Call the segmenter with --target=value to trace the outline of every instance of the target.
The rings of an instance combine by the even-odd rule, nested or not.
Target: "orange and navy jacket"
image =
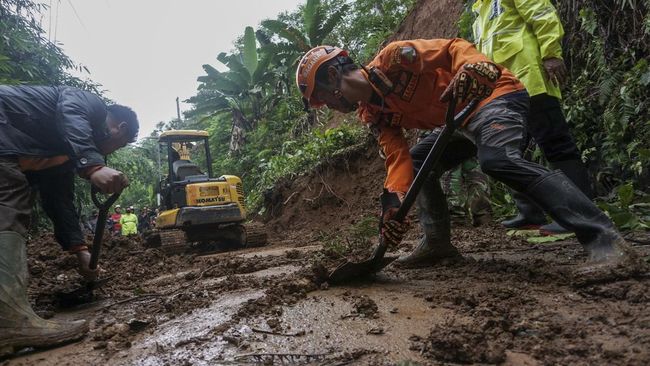
[[[383,94],[380,89],[373,85],[376,93],[383,97],[383,106],[362,102],[359,107],[359,118],[378,133],[378,141],[386,156],[387,177],[385,183],[385,188],[392,192],[406,192],[414,178],[413,164],[409,152],[409,145],[401,129],[432,129],[444,124],[446,105],[438,100],[456,73],[464,64],[484,61],[491,62],[486,56],[478,52],[472,44],[462,39],[439,39],[423,40],[396,41],[386,46],[367,67],[373,67],[382,72],[393,83],[393,90],[387,94]],[[525,89],[513,74],[499,65],[502,73],[492,94],[480,103],[478,109],[498,97],[508,93]],[[456,108],[460,110],[465,105],[460,105]]]

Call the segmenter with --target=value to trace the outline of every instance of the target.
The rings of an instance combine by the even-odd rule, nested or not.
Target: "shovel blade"
[[[98,289],[108,282],[113,277],[107,277],[92,282],[88,282],[83,286],[71,291],[62,291],[55,294],[60,307],[64,308],[68,308],[92,302],[94,301],[94,290]]]
[[[328,282],[335,283],[343,283],[365,278],[380,271],[399,257],[397,256],[390,256],[386,257],[373,257],[361,262],[346,262],[339,266],[331,272],[328,278]]]

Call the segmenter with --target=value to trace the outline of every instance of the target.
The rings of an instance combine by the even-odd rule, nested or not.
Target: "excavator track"
[[[157,248],[164,252],[167,255],[184,254],[190,247],[185,233],[183,230],[177,229],[167,229],[153,232],[145,237],[145,246],[151,248]]]
[[[173,255],[182,254],[186,252],[189,248],[189,244],[185,233],[183,230],[175,229],[170,230],[164,230],[160,232],[161,238],[161,245],[160,249],[167,255]]]
[[[268,236],[263,225],[257,224],[237,224],[215,229],[202,228],[201,230],[195,230],[188,233],[180,229],[167,229],[154,232],[146,237],[146,246],[152,248],[158,248],[167,255],[175,255],[188,253],[207,254],[226,251],[241,248],[247,248],[262,247],[268,243]]]
[[[268,236],[266,231],[263,225],[257,224],[245,224],[243,225],[246,235],[246,239],[244,245],[247,248],[260,247],[265,246],[268,242]]]

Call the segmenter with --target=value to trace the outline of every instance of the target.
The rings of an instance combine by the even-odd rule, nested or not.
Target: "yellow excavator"
[[[160,179],[159,190],[159,203],[161,211],[156,218],[155,230],[145,235],[146,247],[158,247],[168,254],[191,253],[205,253],[245,247],[257,247],[267,244],[267,234],[261,225],[245,223],[246,217],[245,200],[242,182],[239,177],[231,175],[213,176],[208,132],[199,130],[173,130],[162,132],[158,138],[159,148],[159,168],[162,172],[160,155],[167,155],[167,176]],[[190,159],[205,162],[200,166]]]

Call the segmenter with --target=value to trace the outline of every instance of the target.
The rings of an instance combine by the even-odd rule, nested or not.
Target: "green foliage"
[[[249,206],[253,208],[261,206],[261,192],[273,186],[275,182],[284,177],[296,175],[312,169],[317,165],[333,156],[341,150],[358,142],[365,133],[359,126],[344,124],[339,127],[325,130],[317,129],[308,134],[302,136],[295,140],[286,140],[278,146],[260,150],[254,160],[256,163],[255,170],[249,174],[254,185],[247,191],[252,193],[247,197]]]
[[[458,22],[458,37],[465,39],[471,42],[474,42],[473,30],[472,28],[476,17],[475,13],[471,11],[471,8],[474,2],[475,1],[469,0],[464,0],[464,10]]]
[[[608,197],[600,198],[598,202],[599,207],[608,214],[618,228],[624,230],[645,230],[650,229],[650,195],[640,190],[635,190],[631,181],[616,188]]]
[[[289,22],[278,19],[271,19],[262,21],[261,25],[272,34],[276,34],[286,42],[294,49],[294,53],[296,57],[316,46],[323,44],[325,39],[331,34],[334,29],[341,21],[349,9],[349,5],[343,2],[336,2],[337,6],[332,6],[333,2],[323,2],[320,0],[307,0],[306,4],[302,7],[298,15],[302,20],[295,26]]]
[[[30,0],[0,0],[0,84],[27,84],[68,85],[78,87],[98,93],[99,85],[88,80],[82,80],[69,74],[70,69],[88,73],[88,69],[75,63],[55,44],[46,39],[45,32],[40,26],[39,20],[46,6],[38,2]]]
[[[331,38],[335,43],[339,43],[353,54],[358,61],[364,63],[370,61],[381,48],[383,43],[396,31],[404,17],[417,1],[414,0],[357,0],[348,2],[350,10],[339,27]]]
[[[319,242],[323,243],[324,250],[340,257],[344,257],[348,254],[377,244],[378,234],[378,226],[379,224],[377,216],[364,216],[357,222],[338,233],[331,231],[326,232],[322,231],[318,232],[317,238]]]
[[[322,131],[320,130],[314,130],[312,134],[304,136],[297,140],[289,140],[284,142],[278,154],[277,152],[272,154],[270,150],[262,150],[259,154],[259,168],[264,171],[261,182],[262,186],[270,186],[279,178],[293,174],[298,174],[312,168],[322,161],[331,157],[339,150],[356,143],[365,132],[359,127],[344,124],[339,127]]]
[[[250,27],[246,27],[244,37],[244,48],[243,53],[244,65],[251,76],[254,74],[257,69],[258,65],[258,58],[256,40],[255,33],[252,27],[248,26]]]
[[[647,142],[650,138],[650,69],[648,62],[650,47],[648,41],[649,29],[643,26],[650,18],[649,9],[650,1],[630,1],[618,0],[614,8],[606,1],[578,1],[571,7],[580,9],[578,16],[562,3],[559,9],[566,24],[567,37],[572,43],[572,47],[566,49],[566,57],[572,72],[572,82],[565,92],[564,105],[566,116],[577,142],[583,153],[583,158],[594,172],[599,184],[599,193],[604,194],[629,181],[633,181],[636,187],[647,189],[650,178],[650,152]]]

